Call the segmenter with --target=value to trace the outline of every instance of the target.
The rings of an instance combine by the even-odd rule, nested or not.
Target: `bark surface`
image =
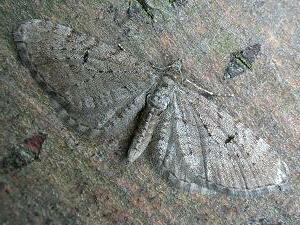
[[[300,110],[299,106],[300,42],[300,6],[298,0],[280,1],[275,0],[265,1],[258,0],[238,1],[174,0],[103,1],[51,0],[20,1],[2,0],[0,4],[0,149],[0,224],[153,224],[157,225],[212,224],[300,224],[300,142]],[[117,44],[146,63],[150,61],[156,65],[165,65],[178,58],[182,59],[184,71],[193,82],[215,93],[234,94],[234,97],[219,97],[212,100],[267,141],[286,162],[290,170],[290,190],[254,198],[233,197],[225,194],[210,195],[185,193],[175,190],[155,172],[146,157],[129,166],[125,163],[126,143],[111,141],[103,143],[98,140],[80,137],[65,126],[57,116],[50,98],[37,84],[26,67],[22,66],[17,53],[12,34],[20,23],[34,18],[39,19],[50,19],[108,42]],[[246,55],[245,49],[260,45],[260,51],[252,56]],[[238,70],[232,78],[224,79],[231,62],[237,62],[230,71]]]

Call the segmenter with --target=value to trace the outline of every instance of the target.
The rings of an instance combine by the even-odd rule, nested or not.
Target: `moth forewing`
[[[156,83],[154,69],[134,56],[129,51],[116,45],[83,33],[79,33],[71,28],[48,21],[42,20],[33,20],[22,23],[14,33],[14,38],[21,62],[30,70],[32,76],[53,102],[56,113],[66,126],[80,134],[93,139],[98,138],[109,140],[114,139],[127,138],[135,123],[136,114],[144,108],[146,92]]]
[[[253,195],[260,194],[284,187],[287,182],[287,176],[288,170],[274,150],[262,144],[262,139],[255,135],[250,129],[235,123],[233,117],[219,108],[213,103],[200,94],[190,90],[186,90],[185,87],[179,86],[179,90],[175,95],[175,129],[170,135],[176,146],[169,144],[167,148],[174,146],[173,150],[169,149],[163,151],[166,155],[163,156],[162,166],[167,173],[173,175],[168,178],[172,183],[181,189],[189,191],[210,189],[216,191],[230,193],[236,195]]]

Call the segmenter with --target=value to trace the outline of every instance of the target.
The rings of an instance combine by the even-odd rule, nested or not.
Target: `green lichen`
[[[233,51],[237,48],[238,44],[236,40],[232,34],[228,33],[223,31],[224,32],[219,33],[212,41],[210,44],[215,51],[224,56],[229,55],[227,54]]]

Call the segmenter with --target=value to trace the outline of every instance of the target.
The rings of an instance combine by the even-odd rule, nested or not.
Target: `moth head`
[[[185,79],[184,78],[182,71],[182,61],[183,60],[179,59],[174,62],[168,65],[166,68],[164,75],[166,77],[173,80],[175,82],[181,82]]]

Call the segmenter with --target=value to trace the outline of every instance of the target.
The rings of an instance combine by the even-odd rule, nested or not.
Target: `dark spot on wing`
[[[225,144],[227,144],[233,141],[234,137],[233,135],[229,135],[227,139],[225,140]]]
[[[208,127],[206,124],[203,124],[203,125],[207,132],[209,136],[211,136],[213,135],[209,132]]]
[[[86,51],[83,57],[83,63],[87,63],[89,55],[89,53],[90,52]]]

